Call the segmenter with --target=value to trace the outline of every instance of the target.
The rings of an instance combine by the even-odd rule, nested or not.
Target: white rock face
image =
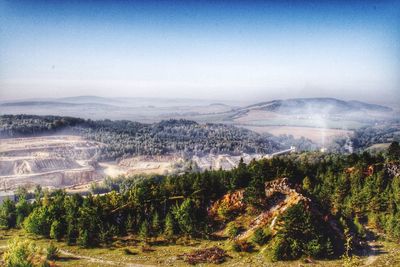
[[[86,183],[96,179],[101,178],[91,163],[96,162],[101,148],[104,144],[95,142],[87,141],[78,136],[46,136],[44,137],[22,138],[13,138],[0,140],[0,190],[9,189],[14,189],[19,186],[40,185],[46,187],[54,187],[58,188],[76,184]]]

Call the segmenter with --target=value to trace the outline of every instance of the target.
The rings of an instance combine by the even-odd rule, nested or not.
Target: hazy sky
[[[400,1],[220,1],[83,1],[33,1],[0,0],[0,99],[85,95],[141,97],[145,96],[242,100],[266,100],[274,98],[324,96],[352,99],[372,100],[376,102],[399,100],[400,84]]]

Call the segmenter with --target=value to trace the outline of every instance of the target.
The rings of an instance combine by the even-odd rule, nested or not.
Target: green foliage
[[[26,267],[41,266],[45,266],[46,262],[43,258],[40,249],[36,247],[34,243],[30,241],[17,238],[10,240],[6,251],[3,256],[3,260],[6,267]]]
[[[302,186],[303,190],[305,190],[307,192],[311,192],[312,190],[312,184],[310,179],[307,175],[303,180]]]
[[[100,232],[99,225],[101,225],[101,221],[99,217],[99,213],[97,211],[96,207],[90,203],[92,198],[88,197],[85,201],[83,205],[79,210],[78,228],[79,230],[78,244],[83,247],[89,247],[97,245],[99,241],[99,234]]]
[[[150,234],[149,233],[149,226],[147,222],[148,221],[143,221],[140,227],[139,232],[140,233],[138,233],[140,237],[143,241],[147,242],[147,240]]]
[[[91,120],[85,120],[77,118],[52,116],[18,115],[1,115],[0,120],[0,137],[31,136],[37,134],[44,134],[51,135],[59,131],[76,134],[86,137],[87,139],[109,144],[102,152],[100,156],[102,160],[114,160],[129,155],[157,155],[184,151],[189,153],[196,152],[200,146],[203,153],[235,153],[239,152],[252,153],[268,153],[275,149],[280,148],[280,144],[274,140],[274,136],[264,136],[248,130],[232,126],[220,124],[199,124],[193,121],[172,119],[150,124],[145,124],[131,121]],[[286,138],[289,142],[293,139]]]
[[[60,241],[63,236],[63,226],[58,220],[54,220],[51,225],[50,232],[50,237],[57,240],[58,241]]]
[[[315,257],[328,257],[332,246],[327,228],[323,227],[324,223],[313,216],[313,214],[301,203],[300,203],[287,209],[287,210],[280,220],[282,226],[279,230],[273,246],[273,260],[290,260],[297,259],[303,255]]]
[[[32,209],[32,205],[28,203],[24,196],[20,193],[20,196],[18,201],[16,204],[16,217],[17,215],[16,221],[16,225],[20,227],[21,226],[23,226],[23,222],[25,218],[29,215]]]
[[[3,202],[0,207],[0,227],[5,228],[10,228],[15,227],[17,220],[16,208],[15,203],[8,198],[6,198]]]
[[[38,235],[49,236],[51,223],[50,220],[49,212],[48,208],[44,206],[41,206],[37,208],[33,210],[33,211],[27,218],[24,222],[24,227],[27,232],[36,234]]]
[[[172,238],[174,236],[175,232],[175,225],[174,218],[171,213],[168,213],[165,220],[164,235],[168,238]]]
[[[86,229],[80,229],[79,231],[79,235],[77,241],[78,245],[84,248],[90,247],[94,242],[90,240],[89,233],[90,232]]]
[[[219,206],[217,211],[219,218],[220,218],[225,221],[228,221],[232,219],[233,218],[233,214],[231,210],[230,209],[229,204],[225,202],[222,202]]]
[[[158,236],[161,232],[161,224],[158,213],[156,212],[155,212],[152,218],[151,231],[153,236]]]
[[[188,172],[181,175],[128,177],[120,178],[108,181],[106,185],[119,190],[103,195],[82,197],[78,195],[67,195],[62,191],[47,192],[38,187],[36,193],[37,197],[34,204],[28,204],[24,197],[25,193],[21,192],[17,204],[6,200],[0,207],[0,224],[4,227],[16,227],[23,221],[24,228],[30,233],[51,237],[59,240],[64,238],[68,244],[78,244],[84,247],[90,247],[110,243],[113,237],[127,233],[138,234],[144,239],[164,233],[168,239],[180,234],[204,236],[219,229],[220,225],[211,221],[207,214],[210,205],[230,191],[243,187],[246,204],[253,210],[265,209],[270,203],[262,198],[265,193],[264,183],[277,177],[288,176],[291,182],[297,186],[302,186],[312,200],[313,206],[329,218],[347,218],[341,229],[364,236],[364,229],[358,218],[368,217],[368,224],[384,232],[387,237],[397,241],[400,240],[400,178],[395,172],[398,161],[376,155],[363,154],[343,155],[308,153],[290,155],[251,162],[247,165],[242,162],[233,170],[224,171],[220,170],[197,173]],[[278,231],[277,235],[272,241],[273,252],[277,259],[293,259],[305,255],[315,257],[330,257],[333,253],[337,254],[343,250],[337,237],[331,235],[330,227],[306,207],[301,205],[290,209],[277,221]],[[251,241],[257,244],[262,245],[267,234],[257,230]],[[234,239],[238,234],[240,229],[230,222],[227,227],[227,235]],[[232,220],[228,205],[217,211],[228,221]]]
[[[262,228],[257,228],[254,233],[251,240],[256,244],[260,246],[261,246],[267,243],[271,237],[270,231],[266,233]]]
[[[172,212],[174,216],[180,230],[183,233],[191,235],[194,234],[195,229],[196,225],[196,222],[194,218],[194,211],[195,209],[193,201],[189,198],[185,200],[184,200],[182,204],[181,205],[177,205],[174,207]]]
[[[390,160],[400,160],[400,147],[399,142],[395,141],[396,142],[392,142],[388,149],[387,153]]]
[[[360,237],[364,238],[366,237],[366,233],[364,228],[359,221],[358,217],[356,217],[358,216],[354,217],[353,224],[355,228],[356,232]]]
[[[254,249],[253,245],[250,243],[246,241],[234,241],[231,246],[231,249],[236,252],[252,252]]]
[[[226,228],[226,232],[229,237],[229,238],[234,239],[240,232],[240,227],[237,226],[235,222],[232,222],[228,223],[228,224]]]
[[[57,247],[51,242],[50,241],[50,245],[46,248],[46,258],[49,260],[56,260],[59,256],[59,251]]]

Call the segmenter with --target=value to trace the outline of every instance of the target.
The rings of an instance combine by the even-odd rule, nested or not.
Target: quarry
[[[238,155],[220,154],[193,155],[189,157],[185,157],[178,155],[165,155],[151,156],[145,155],[133,156],[113,161],[104,162],[99,161],[102,149],[108,144],[88,140],[76,135],[53,135],[22,138],[12,138],[0,139],[0,191],[14,190],[20,186],[31,189],[38,185],[48,189],[64,188],[72,190],[76,187],[87,189],[92,182],[99,181],[106,177],[115,177],[119,175],[158,174],[162,175],[169,174],[175,174],[187,171],[203,171],[209,169],[219,169],[228,170],[236,167],[241,159],[247,164],[253,159],[259,159],[274,155],[252,154],[243,153]],[[281,152],[291,152],[293,148]]]
[[[19,138],[0,139],[0,190],[14,189],[20,186],[28,187],[36,185],[52,188],[59,188],[76,184],[86,183],[101,178],[97,170],[97,158],[100,152],[100,148],[105,144],[85,140],[78,136],[45,136],[41,137]]]

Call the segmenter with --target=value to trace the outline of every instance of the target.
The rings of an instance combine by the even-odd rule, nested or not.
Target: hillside
[[[170,120],[152,124],[145,124],[129,121],[112,121],[108,120],[98,121],[86,120],[75,118],[51,116],[10,115],[0,117],[0,137],[32,136],[58,134],[76,134],[91,140],[107,144],[102,150],[101,159],[114,159],[131,155],[160,155],[177,153],[190,155],[219,154],[264,153],[270,153],[288,147],[284,142],[279,142],[268,135],[261,135],[245,129],[219,124],[200,124],[193,121],[181,120]]]
[[[107,119],[122,120],[127,119],[142,122],[157,122],[170,119],[185,119],[200,122],[217,123],[221,122],[242,124],[244,121],[267,120],[269,125],[280,125],[276,118],[283,119],[287,116],[318,116],[328,118],[344,118],[365,122],[365,115],[368,115],[370,120],[380,120],[393,117],[393,110],[389,107],[352,100],[348,101],[332,98],[297,98],[282,100],[274,100],[252,104],[247,106],[239,102],[225,102],[208,100],[188,99],[144,98],[110,98],[94,96],[78,96],[49,99],[30,99],[14,101],[4,101],[0,103],[1,114],[20,114],[76,116],[83,117],[87,119]]]
[[[254,104],[246,107],[238,111],[255,110],[262,110],[286,114],[313,114],[317,113],[330,114],[341,114],[351,112],[365,111],[376,112],[392,112],[391,108],[384,106],[357,101],[346,101],[333,98],[294,98],[296,99],[276,100]]]
[[[345,264],[371,264],[385,260],[390,264],[396,264],[399,255],[396,251],[400,237],[399,211],[400,147],[398,143],[393,143],[382,155],[356,154],[348,156],[331,154],[303,153],[244,163],[240,162],[237,167],[230,171],[219,170],[176,175],[145,177],[120,177],[114,180],[106,179],[104,185],[110,193],[92,196],[67,195],[62,191],[44,192],[37,188],[35,203],[26,202],[26,192],[20,190],[18,203],[6,202],[0,206],[0,223],[2,227],[9,228],[21,227],[35,236],[43,236],[42,240],[57,239],[64,255],[88,255],[89,259],[118,262],[123,258],[125,262],[158,265],[182,265],[186,262],[224,263],[228,265],[249,266],[272,266],[286,260],[301,262],[300,259],[326,266],[341,266]]]
[[[333,98],[296,98],[298,99],[276,100],[259,103],[235,110],[229,117],[235,124],[254,127],[279,126],[285,127],[290,126],[331,129],[353,130],[365,126],[373,125],[378,122],[382,122],[396,118],[396,113],[389,107],[356,101],[346,101]]]

